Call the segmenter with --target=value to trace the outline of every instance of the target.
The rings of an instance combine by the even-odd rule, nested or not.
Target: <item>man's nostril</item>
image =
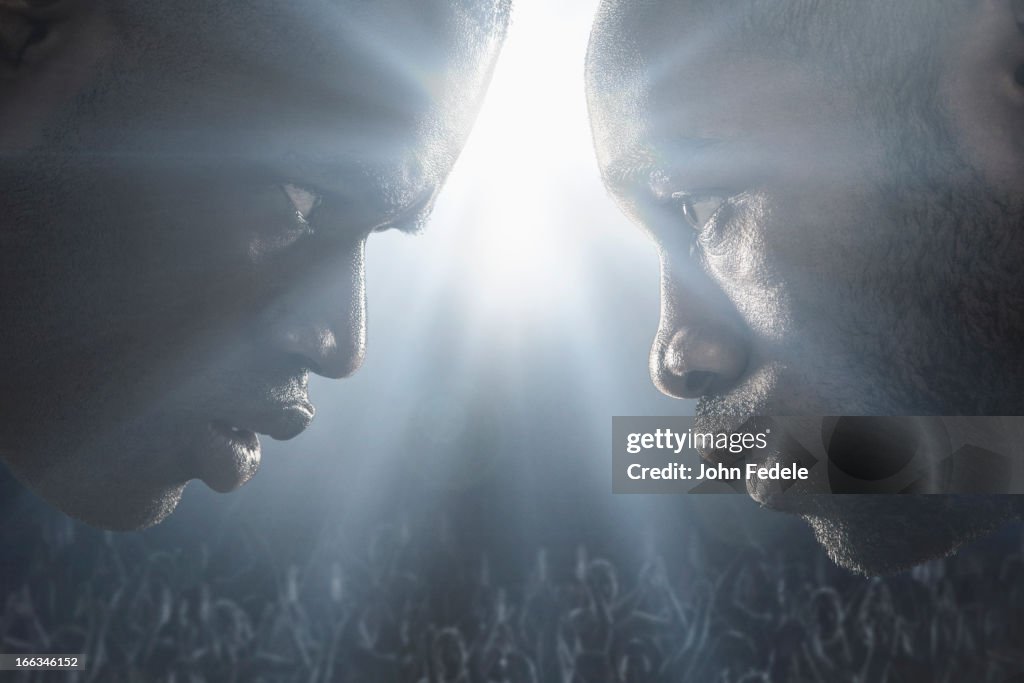
[[[321,376],[323,375],[320,365],[318,362],[309,356],[304,354],[292,354],[292,357],[297,365],[301,367],[310,373]]]
[[[655,382],[664,393],[679,398],[697,398],[706,394],[728,391],[745,370],[747,363],[747,352],[744,340],[732,327],[722,324],[711,324],[701,326],[689,327],[676,331],[664,346],[656,345],[654,351]]]
[[[686,392],[690,395],[699,396],[708,392],[716,378],[716,373],[707,371],[692,371],[685,374],[683,381]]]

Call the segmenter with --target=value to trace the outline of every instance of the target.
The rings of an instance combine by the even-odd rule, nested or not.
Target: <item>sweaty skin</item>
[[[668,395],[697,400],[698,428],[711,432],[746,430],[758,416],[887,415],[1018,415],[1023,409],[1024,360],[1018,340],[1024,332],[1024,239],[1023,93],[1013,74],[1024,60],[1024,37],[1014,20],[1011,0],[844,4],[749,0],[626,3],[610,0],[601,3],[587,59],[587,89],[595,146],[604,182],[623,210],[658,244],[662,270],[662,313],[650,359],[653,380]],[[939,554],[1020,514],[1017,502],[1006,498],[807,496],[786,497],[788,510],[805,516],[835,559],[865,572],[893,569]],[[750,492],[765,505],[782,505],[755,479]],[[821,480],[808,493],[829,491]]]
[[[338,379],[357,370],[366,351],[364,246],[369,234],[389,229],[413,231],[421,227],[470,130],[504,36],[510,8],[505,0],[338,2],[203,1],[22,3],[0,0],[0,285],[4,304],[0,330],[0,457],[16,476],[50,503],[91,524],[122,530],[157,523],[174,509],[188,480],[199,478],[219,492],[243,485],[260,466],[259,434],[286,440],[302,432],[315,415],[307,390],[309,372]]]

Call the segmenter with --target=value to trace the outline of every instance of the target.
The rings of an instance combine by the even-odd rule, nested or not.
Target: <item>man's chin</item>
[[[819,495],[812,509],[806,509],[799,514],[811,525],[818,541],[837,564],[853,571],[872,575],[898,572],[925,561],[946,556],[965,543],[996,530],[1017,517],[1017,507],[1010,496],[959,496],[937,495],[915,496],[867,495]]]
[[[144,529],[160,523],[173,513],[181,499],[185,486],[181,486],[154,497],[140,497],[136,499],[122,495],[120,500],[112,503],[106,502],[100,505],[93,505],[81,510],[67,510],[68,514],[90,525],[114,531],[131,531]]]
[[[68,515],[91,526],[114,531],[131,531],[143,529],[161,522],[174,511],[181,499],[185,484],[149,489],[123,487],[116,490],[99,490],[88,487],[75,486],[69,482],[57,486],[41,485],[37,482],[28,484],[42,498]]]

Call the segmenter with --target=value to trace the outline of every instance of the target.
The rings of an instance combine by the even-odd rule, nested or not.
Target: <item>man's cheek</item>
[[[749,327],[757,336],[774,341],[782,341],[789,327],[789,286],[784,274],[772,266],[772,255],[760,231],[761,226],[748,220],[745,225],[737,225],[736,234],[730,236],[712,247],[703,249],[704,269],[723,291]]]

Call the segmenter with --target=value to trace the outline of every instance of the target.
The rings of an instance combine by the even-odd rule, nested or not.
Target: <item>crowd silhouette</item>
[[[8,587],[0,611],[0,640],[4,652],[72,652],[86,655],[87,670],[68,673],[20,672],[11,680],[220,682],[261,681],[460,683],[655,683],[689,681],[719,683],[822,682],[1024,682],[1024,551],[1012,552],[993,565],[968,553],[889,577],[862,578],[834,567],[825,556],[792,557],[784,548],[743,550],[724,567],[703,560],[699,552],[669,562],[652,553],[628,569],[581,546],[557,555],[538,546],[514,580],[496,578],[489,557],[468,552],[443,533],[412,533],[407,526],[382,524],[354,552],[327,538],[301,563],[260,545],[258,536],[240,536],[215,548],[203,545],[194,552],[150,548],[144,535],[120,535],[93,531],[67,521],[53,522],[25,558],[24,569]]]

